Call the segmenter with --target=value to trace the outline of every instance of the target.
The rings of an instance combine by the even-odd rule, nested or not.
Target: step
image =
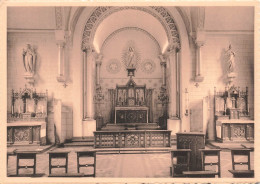
[[[94,141],[94,136],[90,136],[86,137],[73,137],[72,140],[68,141],[71,142],[89,142]]]
[[[93,147],[94,145],[94,141],[92,142],[76,142],[66,143],[65,142],[64,147],[69,147],[80,146],[89,147]]]

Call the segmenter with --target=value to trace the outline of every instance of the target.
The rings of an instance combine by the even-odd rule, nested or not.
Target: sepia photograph
[[[255,101],[256,75],[255,65],[256,61],[256,23],[256,8],[255,4],[240,6],[195,5],[153,4],[149,5],[129,4],[78,4],[52,4],[36,5],[30,6],[25,4],[6,6],[6,40],[0,43],[6,47],[5,74],[6,81],[4,114],[3,131],[5,131],[2,146],[5,150],[1,157],[6,157],[3,168],[5,181],[20,181],[27,178],[33,181],[83,181],[89,179],[101,181],[108,178],[118,178],[121,182],[128,179],[164,179],[168,182],[205,180],[203,181],[246,181],[254,183],[257,181],[255,146],[256,124],[256,105]]]

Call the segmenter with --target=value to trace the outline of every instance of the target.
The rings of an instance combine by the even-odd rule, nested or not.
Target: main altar
[[[120,123],[148,123],[148,108],[146,105],[146,86],[144,85],[136,85],[132,77],[133,73],[130,73],[130,79],[126,85],[120,85],[122,86],[117,85],[116,90],[116,96],[115,117],[115,124]]]
[[[158,124],[153,122],[152,97],[153,89],[148,89],[145,84],[143,85],[138,85],[134,80],[135,73],[136,67],[126,67],[127,73],[129,78],[128,82],[124,85],[120,84],[119,86],[117,83],[116,88],[110,90],[113,94],[111,98],[112,104],[110,107],[111,109],[110,122],[100,129],[100,130],[104,131],[109,130],[107,131],[124,130],[155,130],[159,129]]]

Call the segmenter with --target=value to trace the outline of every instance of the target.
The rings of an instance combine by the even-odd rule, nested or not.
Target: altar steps
[[[76,137],[71,140],[67,140],[65,144],[64,142],[64,147],[75,147],[73,146],[80,147],[94,147],[94,136],[90,136],[86,137]]]
[[[155,123],[126,123],[122,124],[108,124],[104,127],[101,128],[102,131],[109,131],[126,130],[158,130],[160,127]]]

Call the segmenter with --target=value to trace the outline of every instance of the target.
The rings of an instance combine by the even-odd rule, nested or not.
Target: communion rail
[[[128,130],[124,131],[95,131],[94,134],[94,147],[97,148],[142,148],[153,147],[171,147],[171,131],[167,130]]]

